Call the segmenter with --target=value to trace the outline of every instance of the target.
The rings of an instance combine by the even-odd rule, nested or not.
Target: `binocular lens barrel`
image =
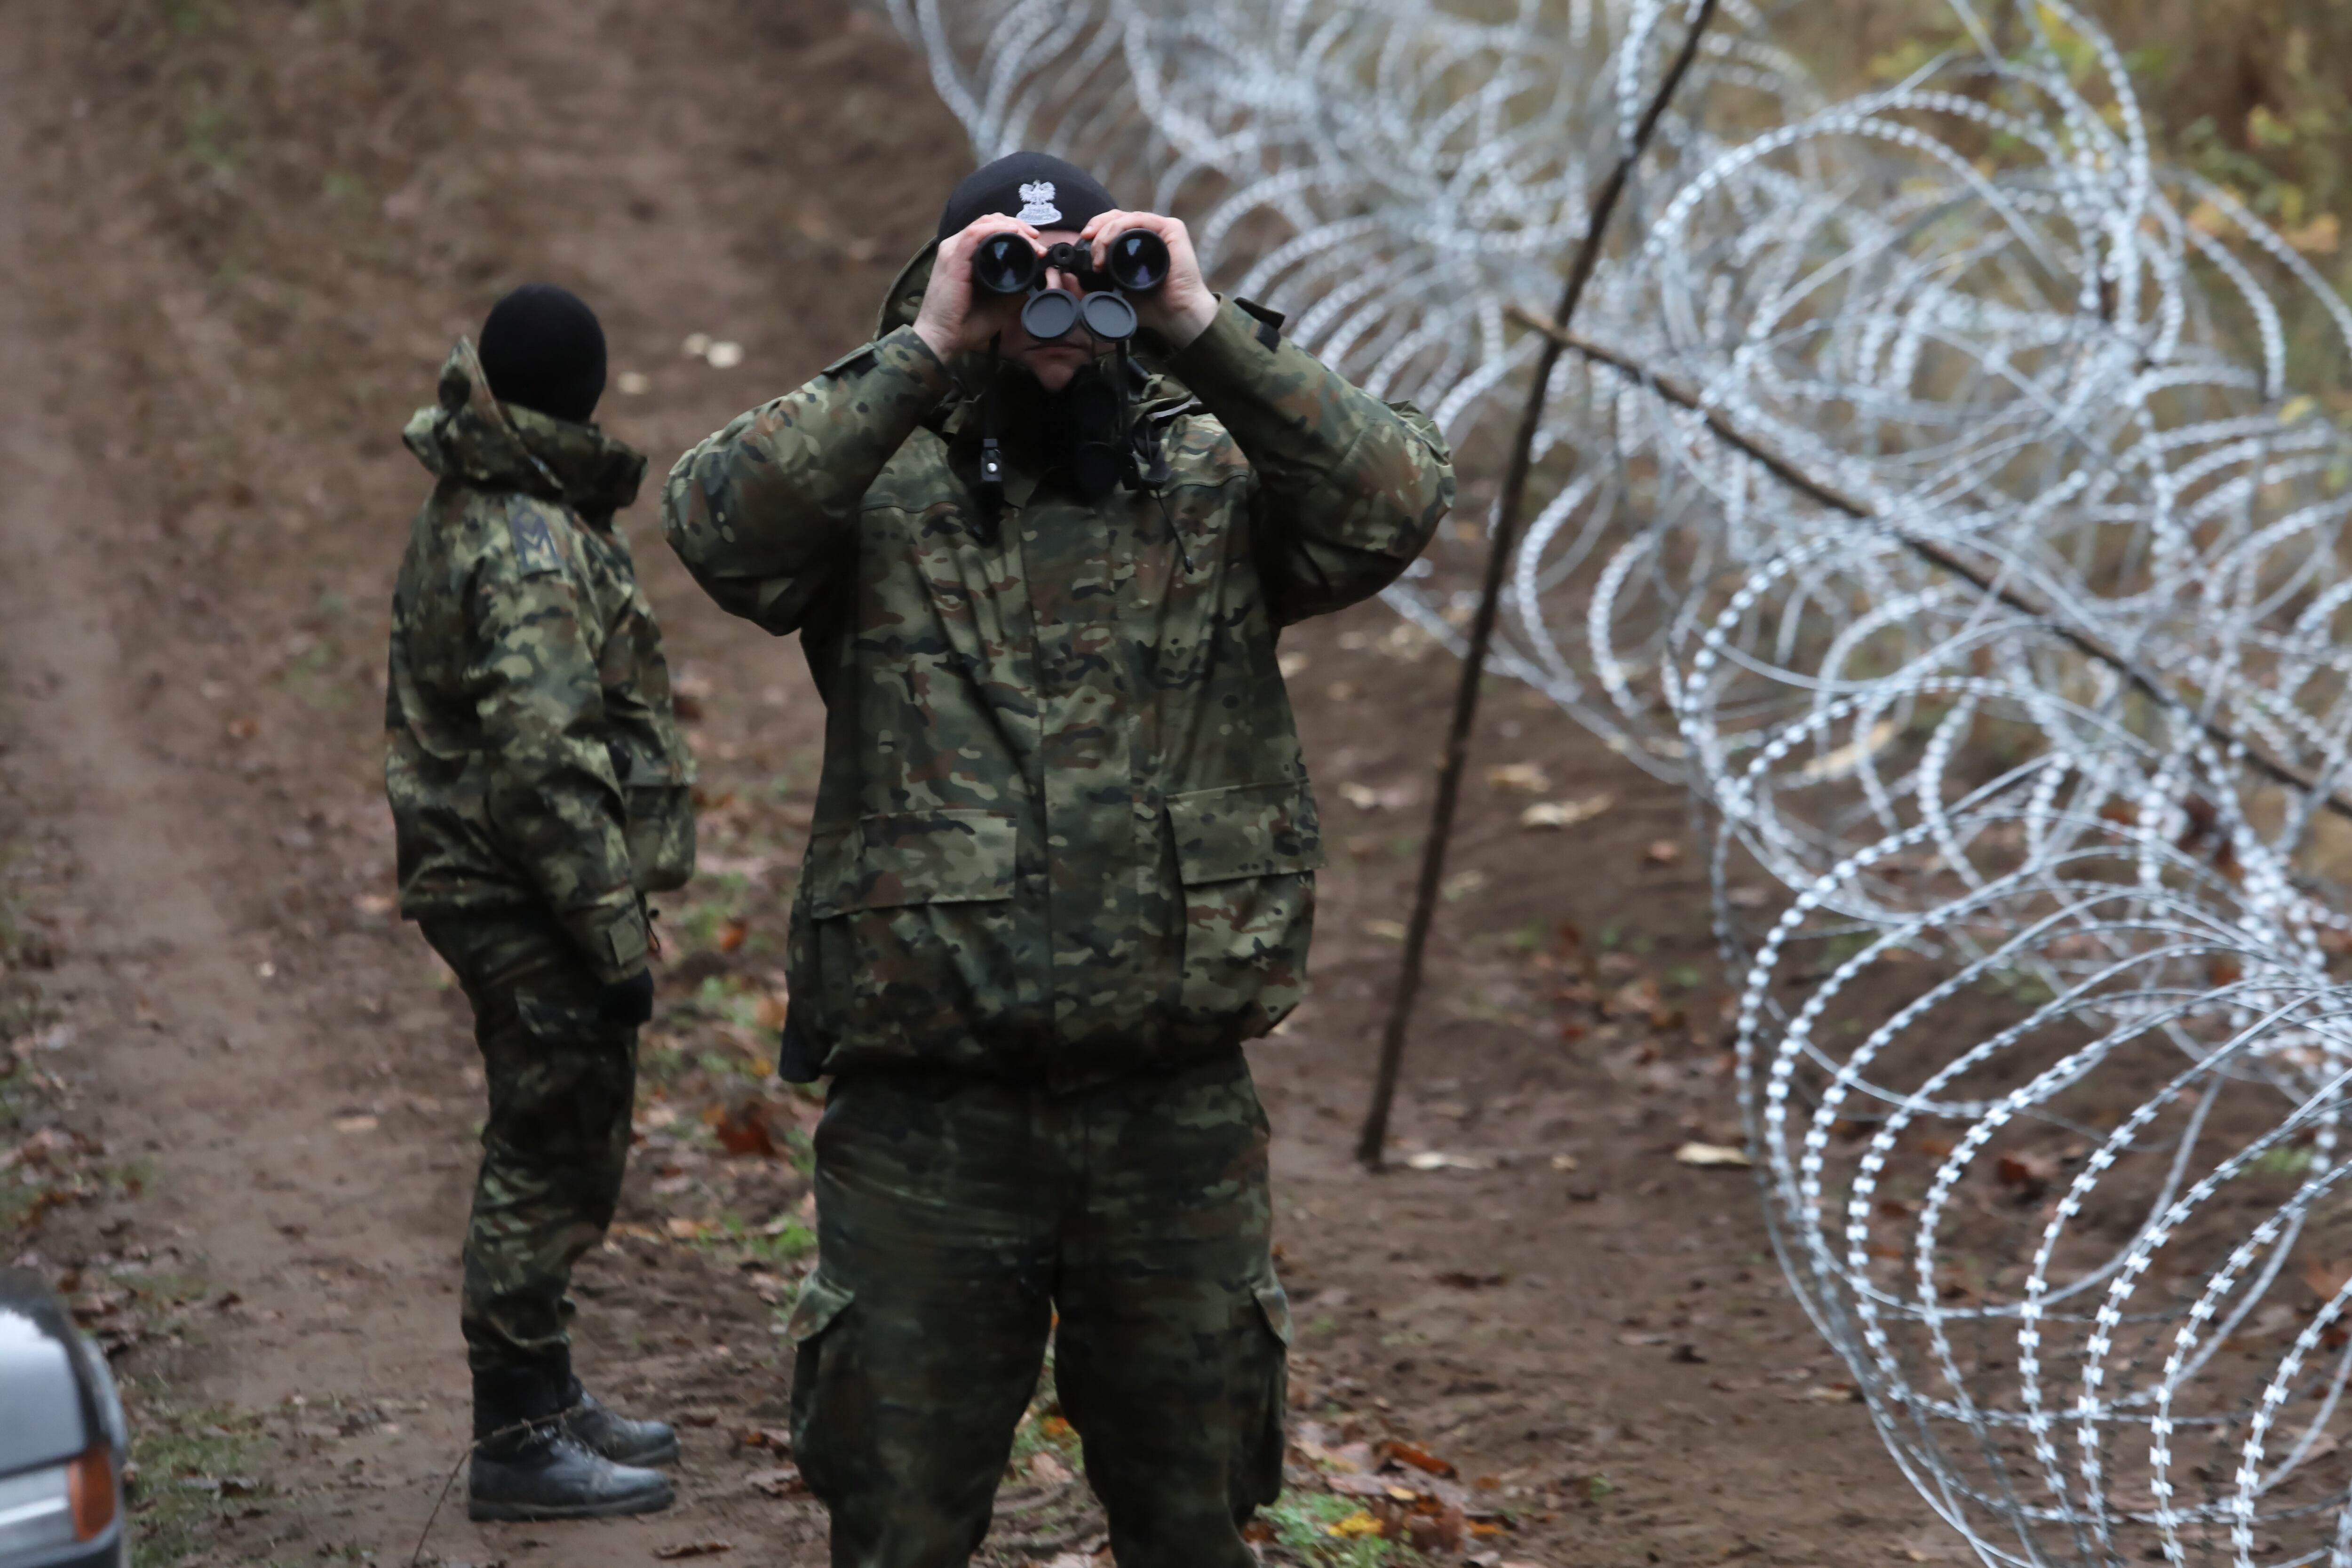
[[[992,236],[975,249],[971,262],[972,281],[984,290],[1002,295],[1018,294],[1034,288],[1047,267],[1076,275],[1092,274],[1091,256],[1087,247],[1072,242],[1056,242],[1042,258],[1028,240],[1015,233]],[[1124,230],[1110,242],[1106,270],[1115,286],[1131,292],[1148,292],[1160,287],[1168,276],[1171,260],[1165,242],[1150,230]]]
[[[1118,287],[1132,292],[1148,292],[1160,287],[1170,274],[1171,259],[1167,245],[1158,235],[1147,230],[1126,230],[1114,238],[1108,248],[1106,268]]]
[[[1025,292],[1034,284],[1042,269],[1042,262],[1028,240],[1017,234],[1001,234],[985,240],[972,254],[971,279],[982,289],[1003,296]]]

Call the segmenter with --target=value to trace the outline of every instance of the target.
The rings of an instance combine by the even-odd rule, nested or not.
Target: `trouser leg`
[[[551,923],[517,920],[428,926],[427,933],[456,969],[474,1006],[489,1104],[465,1249],[462,1321],[470,1366],[477,1373],[569,1373],[570,1275],[577,1259],[604,1237],[617,1202],[630,1142],[635,1066],[635,1031],[601,1020],[594,978]]]
[[[1239,1052],[1230,1059],[1163,1079],[1121,1086],[1080,1097],[1072,1129],[1084,1158],[1084,1198],[1064,1229],[1055,1373],[1064,1410],[1083,1438],[1087,1475],[1109,1514],[1113,1550],[1120,1568],[1249,1568],[1255,1562],[1238,1528],[1281,1489],[1286,1307],[1271,1268],[1266,1122]]]
[[[815,1136],[819,1265],[793,1312],[793,1441],[805,1479],[831,1513],[834,1568],[961,1568],[983,1538],[1015,1426],[1035,1387],[1049,1325],[1055,1161],[1037,1132],[1037,1097],[978,1082],[944,1089],[871,1074],[835,1081]]]

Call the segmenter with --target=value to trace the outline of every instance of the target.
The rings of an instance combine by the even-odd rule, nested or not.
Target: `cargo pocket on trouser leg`
[[[790,1427],[795,1462],[813,1494],[831,1507],[840,1499],[843,1476],[830,1460],[841,1457],[846,1445],[854,1452],[858,1412],[846,1406],[856,1404],[845,1356],[844,1315],[854,1303],[854,1294],[828,1279],[820,1267],[804,1283],[786,1328],[795,1355],[790,1402]]]
[[[1234,1389],[1242,1418],[1237,1435],[1233,1499],[1235,1521],[1245,1521],[1255,1510],[1276,1500],[1283,1489],[1287,1384],[1286,1356],[1292,1331],[1286,1295],[1279,1283],[1270,1279],[1255,1286],[1241,1311]]]

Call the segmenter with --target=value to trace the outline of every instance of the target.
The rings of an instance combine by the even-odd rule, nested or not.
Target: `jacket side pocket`
[[[807,870],[808,900],[793,964],[795,997],[816,986],[822,1016],[807,1020],[811,1031],[828,1040],[902,1056],[933,1056],[970,1038],[975,1021],[999,1015],[1017,993],[1013,909],[1016,821],[1008,815],[973,809],[867,816],[850,829],[813,839]]]
[[[1324,862],[1318,822],[1309,786],[1303,779],[1190,792],[1170,797],[1168,806],[1183,892],[1186,923],[1180,1006],[1188,1022],[1241,1040],[1263,1035],[1296,1007],[1301,998],[1314,911],[1313,871]]]

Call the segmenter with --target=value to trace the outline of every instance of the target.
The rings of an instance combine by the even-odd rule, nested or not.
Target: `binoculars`
[[[983,242],[973,254],[971,278],[979,288],[999,295],[1030,294],[1020,319],[1030,335],[1043,342],[1061,338],[1082,321],[1096,339],[1123,343],[1138,328],[1136,313],[1124,295],[1156,290],[1167,279],[1171,260],[1165,241],[1150,230],[1131,229],[1118,234],[1110,243],[1104,271],[1095,271],[1088,244],[1058,241],[1042,255],[1020,234],[999,234]],[[1082,297],[1044,283],[1049,269],[1076,277],[1084,292]]]

